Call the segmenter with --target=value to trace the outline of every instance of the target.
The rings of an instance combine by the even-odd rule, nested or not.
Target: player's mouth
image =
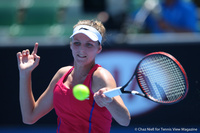
[[[86,58],[86,56],[84,55],[78,54],[76,55],[80,58]]]

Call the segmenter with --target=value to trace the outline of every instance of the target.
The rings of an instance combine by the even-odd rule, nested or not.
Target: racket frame
[[[172,55],[165,52],[152,52],[154,53],[150,53],[145,56],[138,64],[135,70],[135,74],[136,76],[137,82],[140,88],[144,94],[145,96],[145,98],[147,98],[155,102],[163,104],[172,104],[176,103],[185,98],[188,92],[189,86],[187,75],[184,69],[178,60],[173,56]],[[140,82],[138,77],[137,70],[142,61],[146,59],[148,57],[153,55],[157,55],[155,54],[163,55],[168,58],[172,60],[173,60],[180,70],[181,71],[184,78],[185,83],[186,87],[185,91],[183,92],[185,92],[183,96],[178,98],[178,99],[175,100],[170,102],[160,102],[149,95],[147,95],[142,86]],[[141,96],[140,93],[139,95]]]
[[[104,92],[105,95],[109,97],[112,97],[120,95],[124,93],[130,94],[137,95],[141,96],[158,103],[165,104],[173,104],[178,102],[183,99],[184,99],[188,92],[189,85],[186,73],[184,69],[177,59],[171,55],[165,52],[154,52],[149,54],[147,54],[142,60],[141,59],[137,65],[133,74],[129,80],[126,84],[120,87],[118,87],[114,89],[112,89],[108,91]],[[150,56],[155,55],[157,54],[161,54],[164,55],[169,58],[172,59],[181,71],[183,75],[186,87],[185,93],[183,97],[181,97],[178,99],[174,101],[168,102],[160,102],[149,95],[147,95],[139,80],[138,81],[138,76],[137,72],[138,68],[143,60]],[[139,93],[139,92],[134,90],[130,91],[126,91],[125,88],[133,81],[135,77],[136,77],[136,78],[138,85],[143,93]]]

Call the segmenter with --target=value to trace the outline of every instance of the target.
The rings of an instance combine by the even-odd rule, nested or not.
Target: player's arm
[[[113,117],[120,125],[127,126],[129,125],[131,117],[130,118],[130,114],[123,101],[120,96],[117,96],[113,98],[106,97],[103,93],[104,92],[110,89],[116,88],[116,84],[114,79],[112,75],[106,70],[103,68],[98,68],[97,72],[96,70],[94,74],[94,75],[92,88],[95,93],[94,96],[94,98],[97,104],[101,107],[106,107],[109,111]]]
[[[59,70],[55,75],[44,93],[43,93],[37,101],[35,101],[32,90],[32,81],[31,79],[32,71],[38,66],[40,58],[37,54],[38,44],[39,43],[36,43],[33,51],[30,55],[30,53],[28,49],[17,53],[18,66],[19,72],[19,97],[21,110],[23,122],[27,124],[32,124],[34,123],[43,116],[50,111],[53,107],[53,90],[56,83],[59,79],[61,76],[63,72],[63,69]]]
[[[61,68],[55,75],[52,79],[48,87],[38,99],[39,100],[35,101],[32,90],[31,81],[31,75],[26,76],[29,78],[25,78],[21,77],[20,80],[20,103],[22,115],[23,121],[26,124],[33,124],[37,121],[42,117],[53,109],[53,91],[55,86],[58,81],[63,75],[69,67],[64,67],[66,68]]]

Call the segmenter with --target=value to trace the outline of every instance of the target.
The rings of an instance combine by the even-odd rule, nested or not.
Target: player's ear
[[[97,53],[99,54],[102,50],[102,45],[100,43],[99,46]]]

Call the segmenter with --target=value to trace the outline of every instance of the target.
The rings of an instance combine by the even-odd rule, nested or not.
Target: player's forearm
[[[126,107],[123,105],[117,102],[117,100],[115,100],[115,97],[112,102],[107,106],[106,107],[112,115],[115,120],[121,125],[124,126],[128,126],[130,122],[131,119],[130,114]]]
[[[32,120],[31,114],[32,114],[35,104],[35,102],[32,91],[31,78],[31,73],[28,73],[24,74],[20,73],[20,84],[19,82],[20,87],[20,91],[19,93],[20,97],[19,101],[20,100],[21,113],[22,113],[23,122],[27,124],[30,124]]]

